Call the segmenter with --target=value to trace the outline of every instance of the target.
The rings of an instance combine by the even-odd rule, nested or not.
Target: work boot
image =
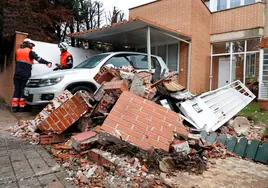
[[[12,113],[16,113],[20,111],[19,110],[18,107],[12,107],[11,110]]]
[[[25,112],[25,109],[21,107],[19,108],[19,112]]]

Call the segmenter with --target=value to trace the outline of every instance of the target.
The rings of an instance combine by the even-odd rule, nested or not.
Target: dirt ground
[[[217,164],[210,164],[208,170],[204,172],[204,174],[199,176],[187,173],[177,173],[172,177],[168,177],[164,174],[161,174],[161,176],[169,186],[176,188],[239,188],[268,188],[268,166],[260,164],[257,164],[253,162],[242,159],[235,158],[229,157],[231,158],[213,160],[213,163]]]

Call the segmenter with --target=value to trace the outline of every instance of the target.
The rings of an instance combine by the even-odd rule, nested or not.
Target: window
[[[227,0],[217,0],[217,8],[218,12],[219,10],[223,10],[227,9]]]
[[[172,44],[174,45],[169,45],[168,48],[168,61],[167,65],[169,69],[169,70],[173,71],[177,71],[178,69],[178,44]]]
[[[246,61],[246,78],[248,78],[255,77],[256,71],[256,55],[255,53],[253,54],[247,54],[246,57],[247,58]]]
[[[266,82],[267,84],[268,80],[268,49],[264,49],[263,64],[263,82]]]
[[[231,0],[230,3],[230,8],[236,7],[241,5],[240,0]]]
[[[124,55],[117,55],[108,60],[105,64],[106,65],[111,64],[115,66],[117,69],[117,67],[131,65],[130,62],[130,61],[127,56],[127,54],[122,54]]]
[[[97,66],[103,59],[109,55],[111,54],[101,54],[103,55],[98,55],[92,56],[81,63],[74,68],[93,68]]]
[[[133,54],[121,54],[113,57],[106,62],[105,65],[111,64],[115,66],[116,67],[125,66],[130,65],[134,67],[134,69],[138,69],[136,70],[143,69],[148,69],[148,60],[147,55]],[[158,61],[155,57],[151,57],[152,61],[152,65],[151,68],[154,69],[157,67],[160,67],[160,65]]]
[[[130,55],[129,57],[134,68],[137,69],[148,69],[148,60],[147,55]],[[158,61],[155,57],[151,57],[152,69],[156,69],[154,68],[161,65],[159,63]]]
[[[255,3],[255,0],[245,0],[245,5]]]

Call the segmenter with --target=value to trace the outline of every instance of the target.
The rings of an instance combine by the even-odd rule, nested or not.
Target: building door
[[[230,82],[229,83],[230,73],[230,59],[228,58],[220,58],[219,61],[219,65],[218,82],[218,88],[222,87],[229,84]],[[236,79],[236,62],[234,59],[232,65],[233,66],[232,71],[232,81],[235,81]]]

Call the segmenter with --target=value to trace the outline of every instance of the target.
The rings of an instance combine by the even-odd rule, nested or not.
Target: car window
[[[120,54],[122,55],[117,55],[108,60],[105,64],[106,65],[111,64],[115,66],[117,69],[117,67],[131,65],[130,62],[130,61],[127,56],[126,54]]]
[[[148,60],[147,55],[141,55],[139,54],[137,55],[133,54],[135,55],[130,55],[129,57],[132,63],[134,68],[137,69],[148,69]],[[160,67],[160,65],[158,61],[155,57],[151,57],[152,67],[151,65],[152,69],[155,69],[156,67]]]
[[[81,63],[74,68],[93,68],[97,66],[100,62],[102,60],[109,55],[111,54],[100,54],[102,55],[98,55],[92,56]]]

